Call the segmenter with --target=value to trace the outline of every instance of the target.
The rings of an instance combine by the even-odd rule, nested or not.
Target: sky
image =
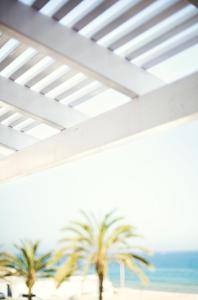
[[[69,162],[65,164],[24,178],[20,178],[8,183],[0,185],[0,196],[1,200],[0,213],[0,244],[6,248],[10,248],[12,244],[24,238],[41,239],[43,247],[49,248],[54,247],[56,241],[62,237],[60,230],[70,219],[77,218],[79,209],[83,209],[87,211],[94,211],[98,216],[113,208],[117,208],[120,214],[126,216],[126,220],[136,226],[137,230],[143,237],[139,242],[155,251],[198,250],[198,224],[197,220],[198,202],[198,187],[197,183],[198,175],[198,121],[193,121],[177,127],[155,132],[151,135],[139,137],[86,157]]]

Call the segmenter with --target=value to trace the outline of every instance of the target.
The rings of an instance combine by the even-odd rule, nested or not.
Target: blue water
[[[185,252],[163,253],[157,253],[149,259],[155,267],[155,271],[146,272],[149,278],[149,282],[148,286],[144,287],[139,281],[135,275],[126,269],[125,272],[125,286],[130,287],[141,289],[160,290],[164,291],[188,293],[198,293],[198,251],[196,252]],[[119,287],[119,265],[115,264],[111,264],[109,270],[109,279],[113,282],[114,286]]]

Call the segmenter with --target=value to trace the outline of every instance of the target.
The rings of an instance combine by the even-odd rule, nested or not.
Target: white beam
[[[0,124],[0,144],[1,144],[11,149],[18,150],[20,150],[37,142],[38,140],[35,138],[29,135],[25,134],[21,132]]]
[[[17,1],[7,0],[0,0],[0,23],[2,24],[0,28],[23,42],[32,46],[52,57],[77,69],[113,88],[131,97],[143,94],[155,89],[162,85],[162,82],[157,78],[136,66],[131,64],[122,58],[99,46],[95,43],[60,24],[56,21],[35,11],[31,8]]]
[[[111,111],[107,112],[59,134],[55,136],[19,152],[0,162],[0,181],[26,175],[44,169],[51,167],[83,154],[89,153],[93,151],[101,149],[110,144],[115,143],[141,133],[149,131],[159,126],[166,125],[175,124],[175,121],[179,121],[178,123],[189,120],[198,116],[198,73],[197,73],[186,78],[148,94],[141,97],[137,101],[132,101]]]
[[[71,108],[65,106],[59,103],[52,99],[33,91],[26,87],[20,85],[10,80],[4,78],[0,76],[0,101],[3,102],[9,106],[13,107],[20,112],[22,112],[29,116],[37,119],[48,124],[54,126],[52,127],[65,128],[70,127],[84,120],[85,120],[85,116],[81,113]]]

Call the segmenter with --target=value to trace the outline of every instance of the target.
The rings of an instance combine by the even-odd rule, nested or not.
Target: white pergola
[[[198,118],[198,73],[196,72],[172,82],[163,80],[153,75],[154,68],[198,44],[198,1],[182,0],[24,0],[0,0],[0,159],[0,182],[57,165],[82,154],[88,153],[139,134],[149,132],[155,128],[167,126]],[[121,101],[111,109],[93,116],[82,110],[83,105],[103,98],[108,102],[109,91]]]

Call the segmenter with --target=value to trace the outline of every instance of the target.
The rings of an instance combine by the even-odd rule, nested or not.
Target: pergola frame
[[[39,170],[42,170],[70,160],[80,155],[85,154],[102,149],[107,146],[127,139],[140,134],[145,133],[160,127],[168,126],[191,120],[198,117],[198,101],[197,97],[198,93],[198,74],[196,74],[143,96],[139,100],[128,103],[118,108],[87,121],[77,126],[75,126],[53,137],[22,150],[3,160],[0,164],[0,181],[8,179],[27,175]]]
[[[168,85],[163,82],[145,70],[166,59],[197,43],[198,37],[194,36],[157,57],[139,67],[128,61],[144,53],[168,39],[198,23],[198,18],[197,14],[162,35],[126,55],[125,59],[117,55],[108,49],[100,46],[91,39],[81,36],[78,31],[118,1],[111,1],[107,4],[102,3],[70,28],[65,27],[58,22],[63,16],[74,8],[81,1],[74,1],[72,5],[65,5],[51,18],[43,15],[37,11],[48,2],[35,0],[31,8],[15,0],[0,0],[0,31],[22,42],[20,48],[15,49],[12,54],[1,66],[6,65],[24,50],[24,45],[29,45],[39,52],[33,59],[34,63],[41,62],[42,57],[50,56],[55,62],[24,85],[17,83],[17,77],[30,67],[28,64],[9,78],[0,77],[0,103],[11,110],[6,112],[0,119],[0,143],[17,152],[0,161],[0,181],[8,180],[16,177],[23,176],[57,165],[82,155],[103,149],[110,145],[129,139],[137,135],[153,131],[157,128],[162,128],[197,118],[198,114],[198,73],[194,74]],[[90,119],[78,111],[78,104],[84,101],[88,101],[91,96],[108,88],[112,88],[131,98],[131,101],[112,110]],[[28,130],[42,122],[61,131],[54,136],[40,141],[28,134]],[[64,73],[55,81],[42,90],[34,90],[34,85],[62,64],[71,68],[68,72]],[[106,26],[106,31],[110,28],[116,28],[116,24],[121,24],[131,16],[135,16],[142,9],[153,4],[152,0],[145,1],[143,0]],[[65,91],[64,88],[59,96],[49,97],[49,92],[73,77],[79,72],[83,72],[87,77]],[[101,83],[95,90],[88,92],[70,104],[68,99],[77,91],[91,84],[95,79]],[[181,3],[168,7],[166,12],[161,14],[165,18],[188,5],[187,1],[181,0]],[[12,122],[12,127],[2,125],[1,121],[12,116],[12,109],[23,115]],[[13,128],[28,117],[34,120],[22,129],[17,131]],[[141,26],[135,32],[145,31],[146,26]],[[156,23],[160,22],[160,14],[153,19]],[[113,44],[121,46],[121,39]],[[128,36],[135,36],[131,31]],[[154,25],[152,19],[149,24]],[[196,0],[191,2],[196,5]]]

